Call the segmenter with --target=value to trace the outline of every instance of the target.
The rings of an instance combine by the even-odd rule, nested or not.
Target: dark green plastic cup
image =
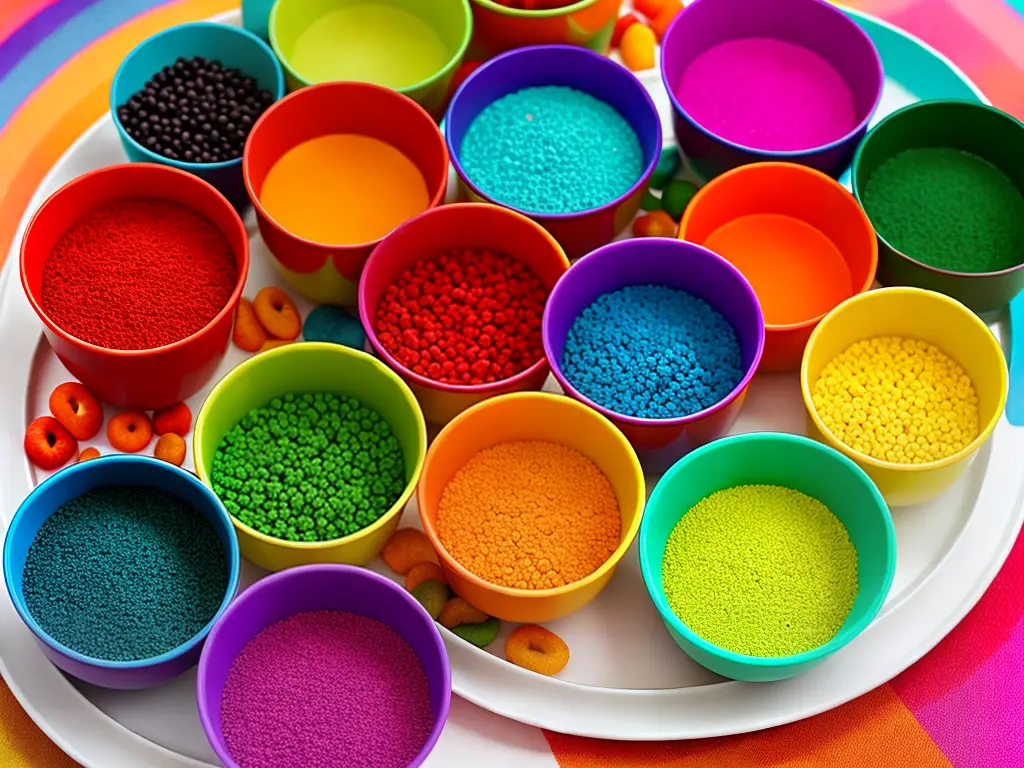
[[[881,164],[895,155],[910,149],[939,147],[957,149],[974,154],[992,163],[1011,179],[1024,195],[1024,124],[1007,114],[990,106],[968,101],[935,100],[918,102],[891,114],[870,131],[856,153],[852,165],[853,193],[871,220],[872,211],[865,206],[862,196],[868,180]],[[1017,266],[999,271],[973,273],[959,272],[930,266],[897,249],[878,233],[879,255],[877,278],[883,286],[913,286],[939,292],[958,300],[979,314],[1000,310],[1024,288],[1024,251]]]

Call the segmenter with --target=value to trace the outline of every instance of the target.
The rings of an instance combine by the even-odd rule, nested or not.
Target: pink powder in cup
[[[838,70],[818,54],[802,46],[776,39],[756,37],[731,40],[714,46],[703,52],[686,67],[674,92],[681,106],[700,126],[722,138],[745,147],[762,151],[798,151],[811,149],[840,140],[858,126],[853,93]]]
[[[396,631],[375,619],[338,611],[318,611],[298,614],[265,628],[245,646],[231,667],[221,698],[221,722],[224,738],[233,759],[243,768],[406,768],[428,740],[433,722],[427,676],[417,654]]]

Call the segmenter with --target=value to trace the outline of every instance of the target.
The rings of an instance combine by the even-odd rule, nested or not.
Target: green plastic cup
[[[885,161],[906,150],[939,147],[961,150],[985,159],[1005,173],[1024,195],[1024,124],[996,108],[971,101],[951,100],[920,101],[891,114],[869,132],[854,157],[852,168],[853,193],[871,220],[872,210],[864,205],[863,194],[870,177]],[[990,272],[967,273],[933,267],[896,248],[878,233],[879,255],[877,278],[883,286],[911,286],[943,293],[963,303],[978,314],[1000,310],[1024,288],[1024,252],[1019,254],[1019,263],[1011,268]]]
[[[472,16],[469,0],[277,0],[269,15],[269,41],[285,69],[287,83],[291,90],[322,82],[347,81],[368,82],[395,90],[415,100],[437,118],[443,113],[453,78],[461,65],[472,35]]]
[[[721,439],[694,451],[674,464],[655,487],[646,507],[639,535],[640,563],[644,582],[673,640],[696,662],[724,677],[749,682],[774,681],[792,677],[821,662],[854,639],[876,617],[892,584],[896,561],[896,541],[892,518],[881,494],[864,471],[838,451],[801,436],[776,433],[755,433]],[[778,657],[757,657],[735,653],[714,645],[691,631],[671,610],[663,588],[662,561],[669,536],[681,518],[699,501],[718,491],[740,485],[754,484],[776,485],[794,489],[824,503],[846,527],[858,557],[858,594],[844,624],[828,643],[801,654]]]

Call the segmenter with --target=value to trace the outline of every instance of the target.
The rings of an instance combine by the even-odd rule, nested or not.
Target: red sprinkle
[[[459,385],[478,385],[508,379],[542,359],[541,320],[547,292],[537,276],[520,261],[492,250],[455,250],[434,258],[421,260],[401,274],[380,300],[374,326],[380,343],[398,362],[421,376],[440,382]]]
[[[196,210],[163,198],[107,202],[79,218],[59,240],[45,263],[41,299],[43,309],[60,328],[79,339],[113,350],[152,349],[184,339],[205,327],[225,307],[238,279],[235,255],[222,232]]]

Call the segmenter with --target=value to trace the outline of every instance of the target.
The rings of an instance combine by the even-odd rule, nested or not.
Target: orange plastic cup
[[[766,332],[761,371],[794,371],[800,367],[802,354],[812,331],[827,313],[845,300],[868,290],[874,282],[878,259],[877,241],[871,224],[851,193],[835,180],[821,172],[796,164],[773,162],[741,166],[718,177],[701,189],[688,206],[680,225],[679,238],[709,248],[736,266],[750,282],[763,308]]]
[[[645,501],[645,483],[639,460],[626,438],[608,419],[580,403],[564,396],[546,393],[520,393],[490,399],[462,413],[442,430],[428,450],[417,490],[418,505],[423,528],[438,553],[444,575],[456,593],[487,614],[513,622],[540,623],[566,616],[590,602],[606,585],[637,534]],[[443,490],[458,470],[480,451],[503,443],[516,441],[546,441],[568,446],[588,456],[607,477],[616,495],[622,519],[620,545],[603,565],[587,577],[562,587],[540,590],[515,589],[489,583],[460,565],[442,546],[436,530],[437,510]]]

